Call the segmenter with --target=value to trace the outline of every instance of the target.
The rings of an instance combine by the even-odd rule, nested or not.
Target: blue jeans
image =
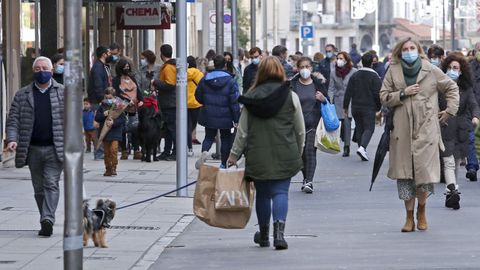
[[[259,225],[270,225],[270,216],[273,215],[273,222],[278,221],[286,222],[286,220],[288,209],[288,193],[291,179],[289,178],[284,180],[262,180],[254,181],[255,186],[256,190],[256,210],[258,222]]]
[[[476,154],[475,139],[475,135],[473,130],[469,132],[469,147],[468,152],[466,169],[469,170],[473,170],[478,171],[479,169],[479,163]]]

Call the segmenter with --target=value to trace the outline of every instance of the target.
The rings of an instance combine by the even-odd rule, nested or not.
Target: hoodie
[[[230,73],[223,70],[213,70],[206,75],[199,83],[195,93],[195,97],[198,102],[203,105],[200,112],[199,119],[199,124],[207,128],[218,129],[229,129],[233,127],[233,123],[238,123],[240,115],[240,108],[238,103],[239,91],[237,83]]]

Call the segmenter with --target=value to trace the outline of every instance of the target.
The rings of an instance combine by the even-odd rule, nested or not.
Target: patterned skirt
[[[415,185],[415,181],[411,179],[399,179],[397,180],[397,184],[399,199],[402,200],[409,200],[417,197],[416,196],[417,191],[420,192],[428,192],[427,197],[434,193],[434,184],[422,184],[417,186]]]

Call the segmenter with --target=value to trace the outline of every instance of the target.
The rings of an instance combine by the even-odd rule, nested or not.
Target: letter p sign
[[[308,39],[313,38],[313,26],[301,26],[301,38],[304,39]]]

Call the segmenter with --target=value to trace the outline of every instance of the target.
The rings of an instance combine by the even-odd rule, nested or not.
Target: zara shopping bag
[[[241,229],[245,227],[250,218],[252,207],[250,202],[250,207],[233,211],[216,210],[215,205],[215,200],[216,196],[215,192],[217,175],[219,171],[219,168],[206,165],[202,165],[199,170],[194,197],[194,213],[198,218],[210,226],[229,229]],[[253,191],[250,195],[251,203],[253,200]]]
[[[326,130],[325,126],[324,125],[323,117],[322,117],[317,127],[316,133],[315,146],[317,148],[321,151],[327,153],[336,154],[340,152],[340,127],[339,127],[335,130],[330,132]]]
[[[215,191],[215,208],[218,210],[230,211],[243,210],[250,208],[253,197],[250,198],[253,193],[253,183],[244,180],[244,169],[233,167],[226,169],[221,169],[217,172]]]

